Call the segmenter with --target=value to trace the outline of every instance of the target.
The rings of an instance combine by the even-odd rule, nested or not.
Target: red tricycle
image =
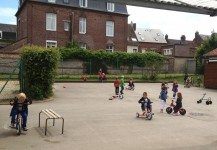
[[[176,105],[175,106],[174,101],[173,99],[169,107],[166,108],[166,112],[169,114],[171,114],[173,110],[173,109]],[[178,111],[181,115],[185,115],[186,114],[186,110],[184,108],[180,108]]]

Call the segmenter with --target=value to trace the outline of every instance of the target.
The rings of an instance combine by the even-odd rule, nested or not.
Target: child
[[[13,105],[10,116],[11,116],[11,127],[15,127],[15,119],[18,113],[21,113],[23,119],[22,126],[23,130],[25,131],[29,130],[26,127],[28,112],[28,105],[32,103],[32,101],[27,99],[25,94],[23,93],[21,93],[16,96],[18,97],[14,97],[16,98],[12,100],[11,99],[10,104]]]
[[[84,75],[82,75],[82,79],[83,81],[87,81],[87,77],[84,73]]]
[[[166,101],[167,98],[166,89],[165,87],[162,87],[162,90],[161,90],[159,98],[160,98],[161,102],[160,108],[160,112],[163,113],[163,111]]]
[[[120,82],[121,89],[120,93],[123,94],[125,94],[123,92],[125,84],[124,81],[124,76],[122,76],[122,78]]]
[[[134,89],[135,85],[134,87],[134,83],[132,79],[132,78],[129,80],[128,87],[129,90]]]
[[[174,81],[173,84],[173,89],[172,87],[173,94],[173,98],[175,98],[176,94],[178,91],[178,85],[177,81]]]
[[[98,72],[99,80],[100,81],[102,81],[102,69],[100,68]]]
[[[117,96],[119,94],[119,90],[120,82],[118,79],[118,78],[117,76],[115,82],[114,80],[115,93]]]
[[[143,112],[142,115],[144,115],[148,112],[149,112],[153,111],[151,109],[151,102],[149,98],[147,96],[147,92],[145,92],[144,91],[143,96],[138,102],[139,103],[141,103],[141,108]]]
[[[174,115],[179,115],[177,113],[180,108],[182,108],[182,95],[179,91],[177,94],[177,98],[175,107],[173,108],[174,110]]]
[[[102,73],[102,80],[107,80],[107,77],[105,73]]]

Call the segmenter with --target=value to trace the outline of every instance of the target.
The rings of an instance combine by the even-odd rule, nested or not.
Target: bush
[[[21,57],[23,65],[24,85],[24,92],[30,97],[34,99],[41,99],[50,97],[53,93],[52,88],[56,74],[56,70],[61,56],[59,50],[54,48],[47,48],[35,46],[27,46],[22,49]]]

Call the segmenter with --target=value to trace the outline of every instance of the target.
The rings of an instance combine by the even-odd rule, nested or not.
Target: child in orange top
[[[115,92],[116,95],[120,94],[119,93],[120,81],[117,76],[114,82]]]

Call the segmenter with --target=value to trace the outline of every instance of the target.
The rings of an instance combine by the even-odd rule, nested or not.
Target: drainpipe
[[[70,17],[71,21],[70,29],[71,29],[70,35],[70,39],[73,44],[73,38],[74,28],[73,30],[74,26],[74,12],[72,12],[71,19]]]

